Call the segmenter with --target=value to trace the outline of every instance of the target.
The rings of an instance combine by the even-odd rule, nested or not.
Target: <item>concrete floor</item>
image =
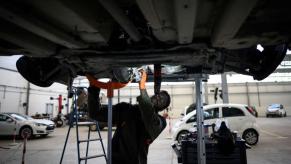
[[[289,164],[291,160],[291,117],[287,117],[285,118],[258,118],[257,120],[262,130],[258,145],[247,151],[248,164]],[[59,128],[52,134],[45,138],[37,138],[28,141],[25,159],[26,163],[33,164],[54,164],[59,162],[67,130],[67,126],[63,128]],[[170,146],[172,142],[168,128],[166,128],[156,141],[151,145],[148,157],[148,164],[177,164],[177,159]],[[22,145],[21,140],[16,140],[19,144],[15,146],[10,145],[12,142],[11,137],[2,137],[0,141],[0,164],[17,164],[21,163],[22,151]],[[75,128],[73,128],[69,140],[63,163],[77,163],[77,154],[75,132]],[[91,154],[95,154],[101,151],[101,147],[98,143],[91,142]],[[100,158],[98,159],[93,159],[88,161],[89,164],[94,163],[106,164],[104,158]],[[85,138],[87,130],[84,127],[80,128],[81,136]],[[107,135],[106,131],[102,131],[102,136],[105,144],[107,142]],[[85,152],[84,145],[80,148]]]

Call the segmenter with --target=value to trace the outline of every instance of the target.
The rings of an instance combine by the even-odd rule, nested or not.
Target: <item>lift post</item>
[[[197,154],[198,164],[206,164],[206,159],[205,142],[205,138],[204,123],[204,119],[203,114],[204,114],[203,110],[202,93],[202,81],[208,79],[208,76],[204,74],[197,74],[195,75],[194,75],[196,91],[196,107],[197,133]]]
[[[108,107],[108,121],[107,119],[108,127],[108,134],[107,157],[107,164],[111,164],[112,162],[112,99],[114,95],[114,89],[119,89],[124,87],[129,83],[125,83],[113,82],[110,80],[106,83],[98,81],[94,76],[87,74],[86,75],[87,79],[89,80],[90,84],[96,87],[104,89],[107,89]]]
[[[107,143],[108,141],[107,150],[107,161],[108,159],[107,163],[110,164],[112,164],[112,100],[114,91],[113,90],[112,86],[110,85],[107,90],[108,104],[108,122],[107,120],[108,126],[108,139]]]

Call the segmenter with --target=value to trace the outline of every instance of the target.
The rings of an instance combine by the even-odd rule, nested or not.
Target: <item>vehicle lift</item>
[[[208,75],[204,74],[196,74],[192,75],[192,77],[195,82],[196,102],[196,107],[197,133],[197,163],[200,164],[206,164],[206,158],[205,139],[204,120],[203,111],[202,88],[202,81],[206,81],[208,79]]]

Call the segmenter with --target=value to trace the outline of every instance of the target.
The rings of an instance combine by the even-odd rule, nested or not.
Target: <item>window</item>
[[[204,111],[204,120],[212,119],[217,118],[219,118],[219,109],[217,108],[212,108],[214,109],[209,109]],[[187,123],[196,122],[196,115],[193,116],[187,120]]]
[[[245,115],[244,112],[240,109],[233,107],[223,107],[222,109],[223,117],[230,117],[243,116]]]
[[[196,122],[196,115],[192,116],[192,117],[188,119],[186,123],[189,123]]]
[[[6,121],[7,120],[7,116],[4,115],[0,115],[0,121]]]
[[[282,104],[280,104],[280,109],[283,109],[284,108]]]
[[[29,120],[28,119],[20,115],[12,113],[13,114],[10,114],[8,115],[16,120],[21,121]]]
[[[204,112],[204,120],[212,119],[219,118],[219,108],[211,108],[213,109],[209,109]]]

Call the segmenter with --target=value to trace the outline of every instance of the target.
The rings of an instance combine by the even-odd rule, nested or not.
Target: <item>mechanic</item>
[[[229,128],[227,126],[224,120],[220,124],[219,130],[216,133],[215,132],[213,137],[217,140],[218,149],[224,154],[230,154],[234,151],[235,147],[235,140],[233,135]]]
[[[170,101],[170,96],[166,91],[162,91],[155,95],[150,98],[147,93],[145,86],[147,76],[145,71],[141,71],[141,80],[139,83],[140,95],[141,96],[137,97],[138,105],[134,105],[124,102],[114,105],[112,110],[113,116],[112,124],[117,126],[117,128],[112,139],[112,163],[115,164],[146,164],[149,146],[159,135],[163,130],[166,126],[166,120],[161,116],[157,113],[169,107]],[[92,78],[88,78],[90,85],[88,89],[88,100],[89,116],[93,119],[103,122],[107,122],[107,109],[101,109],[100,104],[99,97],[100,89],[97,85],[94,86],[94,82]]]

